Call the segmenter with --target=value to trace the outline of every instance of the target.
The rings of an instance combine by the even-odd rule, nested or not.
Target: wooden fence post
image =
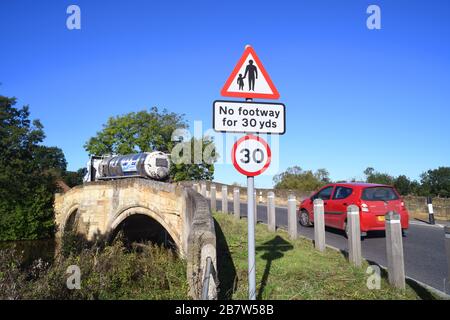
[[[387,257],[388,271],[388,275],[389,283],[395,287],[401,289],[405,289],[405,282],[404,259],[403,253],[402,232],[400,220],[400,215],[393,211],[389,211],[385,216],[386,241]]]
[[[347,225],[346,227],[348,232],[347,237],[348,235],[349,260],[352,264],[359,267],[362,265],[361,246],[361,240],[360,221],[359,210],[358,206],[354,205],[347,206]]]
[[[206,197],[206,185],[207,184],[203,183],[201,185],[201,195],[204,197]]]
[[[268,230],[274,232],[275,232],[276,228],[275,213],[275,197],[274,192],[271,191],[267,193],[267,214]]]
[[[240,218],[240,189],[236,187],[237,188],[234,188],[233,196],[234,198],[234,208],[233,213],[234,211],[234,217],[239,220]]]
[[[296,199],[295,195],[289,195],[288,198],[288,229],[289,235],[291,239],[296,239],[298,235],[297,231],[298,225],[297,213],[296,208],[297,206]]]
[[[324,212],[324,204],[322,199],[315,199],[314,202],[314,234],[315,248],[318,250],[322,252],[325,250],[325,235]]]
[[[210,196],[211,210],[213,211],[217,211],[216,200],[216,188],[215,184],[211,184],[210,187]]]
[[[224,185],[222,187],[222,212],[227,213],[228,213],[228,198],[227,187],[228,186]]]

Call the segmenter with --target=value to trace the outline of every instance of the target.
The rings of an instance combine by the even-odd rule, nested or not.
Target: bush
[[[185,263],[172,251],[150,244],[136,246],[130,251],[125,248],[120,240],[102,249],[97,246],[82,249],[79,254],[70,253],[66,256],[61,254],[57,256],[51,265],[38,261],[25,270],[21,270],[18,256],[10,251],[1,251],[0,258],[0,299],[56,299],[60,300],[75,299],[187,299],[188,288]],[[66,273],[67,268],[72,265],[77,265],[81,271],[81,289],[68,290],[66,283],[67,279],[70,275]]]

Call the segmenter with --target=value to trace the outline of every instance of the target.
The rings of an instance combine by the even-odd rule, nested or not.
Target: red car
[[[360,183],[333,183],[325,186],[309,198],[302,201],[299,208],[299,221],[302,226],[310,226],[314,223],[313,205],[313,201],[318,198],[324,200],[325,226],[347,231],[347,206],[353,204],[358,206],[360,211],[360,221],[361,235],[366,236],[368,231],[374,231],[385,230],[385,214],[389,211],[394,211],[400,214],[401,224],[404,235],[409,226],[409,214],[406,208],[403,200],[397,191],[391,186],[378,184]]]

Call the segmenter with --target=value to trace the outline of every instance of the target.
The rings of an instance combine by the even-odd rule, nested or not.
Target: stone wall
[[[187,242],[187,277],[190,282],[190,295],[196,299],[200,299],[203,287],[203,280],[205,276],[206,261],[209,256],[212,260],[214,268],[217,271],[216,248],[216,236],[214,224],[209,205],[205,198],[195,191],[188,187],[185,191],[186,193],[186,217],[188,218],[189,232]],[[211,276],[209,286],[209,299],[217,299],[217,273],[215,278]]]

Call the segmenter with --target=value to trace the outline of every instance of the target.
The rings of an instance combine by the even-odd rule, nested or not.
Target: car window
[[[369,187],[371,188],[366,188],[364,189],[362,194],[361,199],[369,201],[386,201],[395,200],[399,199],[398,195],[395,192],[392,187]]]
[[[313,200],[320,198],[320,199],[325,200],[329,200],[331,198],[331,194],[333,189],[333,186],[331,186],[326,188],[325,188],[318,192],[313,198]]]
[[[344,199],[351,195],[353,191],[353,189],[351,188],[341,186],[337,186],[335,191],[334,194],[333,199],[339,200],[340,199]]]

